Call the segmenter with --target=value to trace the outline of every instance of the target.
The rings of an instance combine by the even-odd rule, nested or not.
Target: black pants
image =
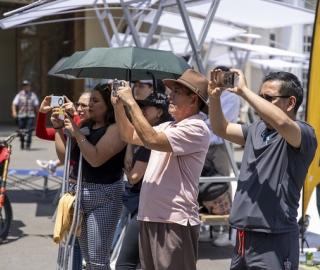
[[[119,256],[116,263],[116,270],[128,270],[130,269],[135,270],[140,261],[139,258],[139,241],[138,243],[140,227],[141,222],[137,220],[137,215],[135,215],[131,220],[126,230],[126,233],[124,237]]]
[[[284,269],[284,263],[288,260],[291,264],[291,270],[298,270],[299,264],[299,230],[298,227],[295,231],[286,233],[275,234],[245,231],[243,235],[238,234],[244,231],[237,231],[237,238],[235,247],[232,258],[230,269],[235,270],[280,270]]]
[[[320,218],[320,185],[319,183],[316,187],[316,192],[317,206],[319,216]]]
[[[34,127],[34,117],[26,117],[22,118],[18,118],[18,127],[19,129],[23,129],[32,130]],[[28,146],[29,148],[31,144],[32,132],[33,131],[28,131],[26,137],[27,148]],[[25,139],[24,136],[20,136],[21,145],[22,149],[24,147],[24,143]]]

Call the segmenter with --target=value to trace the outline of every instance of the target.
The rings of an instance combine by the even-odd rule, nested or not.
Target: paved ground
[[[49,190],[46,194],[42,191],[43,181],[41,178],[33,182],[38,185],[35,190],[22,184],[20,187],[12,187],[8,186],[8,196],[12,203],[14,219],[11,233],[9,237],[0,247],[0,270],[55,270],[58,247],[52,240],[53,224],[52,219],[55,209],[54,199],[57,192],[58,186],[52,177],[48,184]],[[33,137],[32,149],[30,151],[20,150],[18,139],[13,142],[13,151],[10,164],[10,169],[38,169],[35,159],[55,159],[56,156],[53,142],[49,142]],[[206,270],[213,269],[224,270],[229,269],[230,257],[234,246],[222,247],[215,247],[211,245],[211,241],[206,243],[200,243],[199,252],[198,270]],[[313,251],[315,246],[320,244],[319,229],[319,219],[315,212],[309,213],[312,217],[310,226],[313,230],[307,233],[307,239]],[[0,127],[0,139],[14,131],[15,127]],[[235,151],[236,161],[241,160],[241,152]],[[313,252],[319,260],[318,252]],[[302,267],[298,269],[313,269]],[[8,179],[8,184],[13,182]],[[311,198],[312,203],[315,198]]]

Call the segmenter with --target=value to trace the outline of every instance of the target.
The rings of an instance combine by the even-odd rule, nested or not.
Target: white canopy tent
[[[0,20],[0,28],[6,29],[20,26],[31,21],[47,16],[61,14],[65,13],[67,11],[72,10],[73,13],[78,9],[87,8],[91,8],[98,7],[98,5],[112,4],[116,4],[120,5],[121,0],[58,0],[49,3],[33,7],[34,3],[24,7],[26,8],[30,6],[34,8],[26,9],[21,12],[12,15],[4,19]],[[137,3],[141,2],[142,4],[141,8],[147,7],[157,2],[159,0],[151,0],[151,2],[145,1],[136,1]],[[128,0],[123,0],[124,3],[131,3],[134,1]]]
[[[298,24],[310,24],[314,23],[315,13],[312,11],[276,1],[268,0],[222,0],[220,3],[215,15],[215,19],[231,22],[238,25],[266,29],[276,28],[290,26]],[[210,6],[210,1],[205,2],[201,1],[187,6],[187,10],[194,13],[204,16],[206,16],[206,12]],[[239,4],[239,8],[235,8],[236,3]]]
[[[209,30],[207,34],[207,39],[217,39],[226,40],[238,36],[247,32],[246,30],[236,27],[230,26],[221,23],[211,22]],[[185,27],[182,19],[179,13],[175,13],[163,11],[159,20],[158,23],[159,26],[165,27],[179,31],[185,35],[179,35],[179,36],[188,38],[185,32]],[[189,16],[191,23],[192,27],[194,30],[196,36],[200,36],[201,29],[205,21],[204,19],[200,19],[195,17]],[[156,10],[151,10],[144,18],[144,22],[152,24],[156,15]]]
[[[298,53],[271,47],[263,45],[258,45],[245,43],[226,41],[213,41],[214,43],[232,48],[231,52],[229,52],[233,54],[233,58],[237,61],[235,67],[243,70],[245,63],[251,59],[253,55],[260,55],[260,59],[262,58],[269,57],[269,64],[271,64],[272,60],[277,60],[274,58],[285,60],[287,61],[278,62],[278,60],[277,64],[284,63],[282,64],[290,63],[289,59],[293,63],[299,62],[301,64],[307,57],[303,54]],[[264,75],[265,73],[264,69],[263,71]]]

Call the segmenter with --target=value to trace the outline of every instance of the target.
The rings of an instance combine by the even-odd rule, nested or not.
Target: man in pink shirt
[[[199,220],[197,199],[198,193],[199,180],[210,141],[210,132],[199,111],[208,112],[207,97],[208,80],[201,74],[189,68],[178,80],[168,79],[163,80],[164,84],[172,91],[167,95],[170,101],[169,112],[174,117],[175,121],[165,123],[153,128],[144,117],[138,105],[133,98],[131,89],[127,83],[117,91],[117,97],[113,97],[112,101],[115,109],[116,120],[122,140],[137,145],[142,145],[152,150],[147,169],[143,181],[140,197],[138,220],[142,220],[139,238],[139,248],[141,265],[144,270],[176,269],[195,270],[198,254]],[[126,115],[124,106],[126,106],[131,117],[132,125]]]

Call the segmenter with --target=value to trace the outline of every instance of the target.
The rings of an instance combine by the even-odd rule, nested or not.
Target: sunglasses
[[[81,106],[82,109],[85,109],[89,107],[89,105],[85,103],[77,102],[74,103],[77,109],[78,108]]]
[[[109,84],[98,84],[95,88],[96,90],[101,91],[110,91],[111,93],[111,89]]]
[[[272,102],[274,99],[279,98],[288,98],[292,96],[287,95],[281,96],[267,95],[268,94],[264,95],[260,94],[259,96],[264,99],[268,101],[268,102]]]

